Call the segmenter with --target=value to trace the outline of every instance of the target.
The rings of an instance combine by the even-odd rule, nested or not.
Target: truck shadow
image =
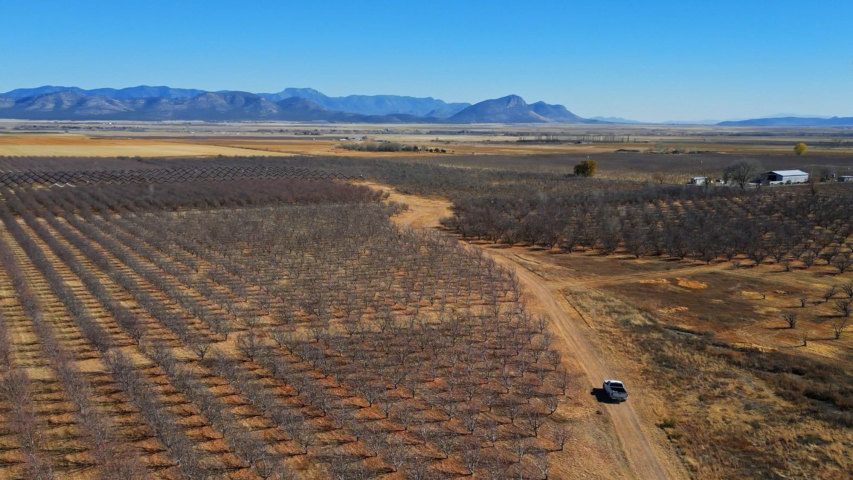
[[[603,388],[593,388],[590,393],[591,395],[595,397],[598,402],[601,403],[615,404],[620,402],[612,400]]]

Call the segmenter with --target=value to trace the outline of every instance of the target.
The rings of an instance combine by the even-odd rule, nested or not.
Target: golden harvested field
[[[224,145],[214,145],[196,144],[164,140],[152,140],[141,138],[98,138],[85,135],[65,134],[29,134],[27,135],[0,135],[0,156],[23,156],[108,157],[126,156],[159,157],[211,156],[222,155],[239,156],[270,155],[266,152]],[[274,153],[278,155],[288,155],[285,153]]]
[[[442,156],[463,154],[500,155],[504,154],[527,155],[561,153],[588,154],[612,152],[618,149],[622,145],[606,144],[584,145],[552,144],[520,144],[516,142],[502,142],[482,140],[466,142],[454,141],[437,141],[414,136],[377,136],[382,140],[420,147],[445,149],[447,154],[437,154],[425,152],[375,152],[350,150],[342,147],[348,142],[323,138],[297,140],[287,139],[277,140],[273,139],[251,140],[239,137],[210,139],[192,138],[183,138],[176,141],[194,144],[249,149],[298,155],[373,157],[415,157],[436,159],[440,160]]]
[[[349,150],[341,147],[345,142],[320,137],[316,139],[247,139],[236,136],[220,138],[198,137],[159,137],[154,139],[143,136],[134,138],[92,137],[85,135],[61,134],[30,134],[26,135],[0,135],[0,156],[42,156],[105,157],[128,156],[157,157],[212,156],[219,155],[240,156],[271,155],[280,156],[297,155],[371,157],[416,157],[439,159],[443,156],[457,154],[479,154],[490,155],[507,154],[528,155],[558,153],[588,154],[614,152],[622,145],[600,144],[588,145],[542,144],[521,144],[514,142],[488,142],[480,140],[462,143],[457,141],[436,141],[408,135],[402,142],[407,145],[446,149],[448,154],[436,154],[424,152],[373,152]]]

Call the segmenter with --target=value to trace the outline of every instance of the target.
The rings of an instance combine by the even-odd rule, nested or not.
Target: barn
[[[778,171],[773,171],[762,174],[760,179],[760,183],[765,185],[784,184],[804,183],[808,182],[809,174],[800,170],[780,170]]]

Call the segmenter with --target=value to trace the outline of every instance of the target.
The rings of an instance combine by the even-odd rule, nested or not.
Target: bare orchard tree
[[[482,462],[482,444],[475,438],[466,438],[461,443],[463,458],[466,467],[472,475],[479,467]]]
[[[835,339],[840,339],[844,331],[849,324],[850,316],[845,316],[843,317],[837,317],[833,320],[832,325]]]
[[[252,363],[260,353],[261,347],[260,339],[252,332],[244,332],[237,338],[236,345],[237,350],[241,353]]]
[[[555,386],[561,391],[562,395],[566,395],[567,390],[571,383],[571,376],[566,370],[562,369],[558,369],[555,373],[554,378]]]
[[[786,314],[782,314],[782,318],[786,321],[789,326],[790,330],[796,328],[797,322],[797,317],[798,317],[796,313],[784,313]]]
[[[848,271],[853,265],[853,256],[849,253],[837,253],[830,261],[830,263],[837,268],[839,274],[842,274]]]
[[[197,356],[202,360],[206,357],[205,356],[211,347],[211,343],[206,339],[201,337],[196,337],[198,338],[193,338],[190,342],[190,347]]]
[[[398,472],[406,462],[406,445],[402,437],[403,436],[395,435],[388,445],[387,449],[384,453],[387,461],[391,466],[394,472]]]
[[[552,438],[559,451],[563,451],[565,447],[566,442],[571,438],[571,431],[561,424],[556,424],[552,432]]]
[[[723,178],[726,183],[736,183],[740,188],[744,189],[749,182],[754,179],[757,174],[761,169],[760,165],[757,161],[750,159],[743,159],[735,162],[726,167],[723,174]]]
[[[6,319],[0,313],[0,369],[5,370],[11,366],[12,352],[12,346],[8,332],[8,327]]]
[[[823,297],[826,303],[828,303],[830,299],[834,297],[837,292],[837,287],[833,284],[823,295]]]
[[[539,452],[533,455],[533,463],[534,465],[542,476],[543,479],[547,480],[549,477],[549,469],[550,471],[547,455],[543,452]]]
[[[846,300],[836,300],[834,307],[839,316],[845,318],[850,317],[851,311],[853,308],[853,300],[848,299]]]
[[[818,258],[816,252],[812,249],[807,249],[800,257],[800,259],[803,263],[805,269],[808,269],[814,265]]]

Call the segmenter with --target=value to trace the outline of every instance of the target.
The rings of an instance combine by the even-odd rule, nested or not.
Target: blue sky
[[[389,93],[474,102],[515,93],[531,102],[539,100],[563,104],[581,116],[617,116],[652,121],[744,118],[782,113],[853,116],[853,1],[724,0],[511,2],[507,1],[385,1],[165,2],[0,0],[0,91],[46,84],[79,86],[85,88],[148,85],[271,92],[290,86],[312,87],[330,95]]]

